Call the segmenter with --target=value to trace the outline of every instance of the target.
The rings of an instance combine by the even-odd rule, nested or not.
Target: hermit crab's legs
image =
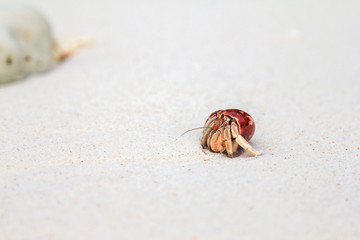
[[[261,155],[261,153],[254,149],[241,135],[238,135],[235,139],[236,142],[243,148],[250,153],[255,156]]]
[[[246,139],[239,134],[238,127],[236,124],[237,123],[232,122],[231,125],[231,131],[232,135],[235,139],[236,142],[243,148],[250,153],[255,156],[261,155],[261,153],[254,149],[246,140]]]
[[[215,119],[209,123],[207,127],[204,131],[204,132],[201,142],[202,147],[210,146],[209,147],[211,146],[207,145],[207,141],[211,132],[215,129],[215,130],[218,129],[217,125],[215,125],[219,123],[219,120],[217,119]]]
[[[227,125],[224,130],[224,135],[225,145],[227,153],[230,158],[233,158],[233,148],[232,144],[231,135],[230,125]]]

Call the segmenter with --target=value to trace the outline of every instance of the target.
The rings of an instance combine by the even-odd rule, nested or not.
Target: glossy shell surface
[[[237,123],[239,127],[239,133],[248,141],[251,139],[255,132],[255,123],[253,119],[249,114],[244,111],[237,109],[228,109],[226,110],[219,110],[212,113],[208,118],[204,126],[205,126],[213,120],[216,119],[218,114],[222,114],[231,118],[235,120]]]

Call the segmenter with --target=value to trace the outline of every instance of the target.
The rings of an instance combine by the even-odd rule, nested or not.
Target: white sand
[[[48,17],[57,35],[63,40],[89,34],[94,40],[94,45],[81,51],[68,61],[49,73],[30,77],[21,82],[0,86],[0,239],[240,239],[360,239],[360,36],[360,1],[273,1],[266,3],[262,1],[218,1],[109,1],[33,0],[28,2],[39,7]],[[256,121],[257,129],[251,144],[264,155],[253,159],[247,152],[232,160],[221,154],[203,153],[199,144],[202,131],[195,131],[176,139],[184,130],[202,126],[211,111],[236,107],[249,112]]]

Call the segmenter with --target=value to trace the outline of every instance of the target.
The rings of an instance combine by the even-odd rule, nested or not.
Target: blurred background
[[[0,86],[0,232],[4,239],[234,239],[242,238],[290,239],[360,239],[360,227],[360,136],[359,132],[360,92],[360,30],[360,3],[356,1],[155,1],[110,1],[29,0],[10,3],[34,6],[46,16],[58,41],[64,42],[86,36],[92,40],[92,45],[78,51],[69,59],[48,72],[29,76],[24,80]],[[222,154],[203,151],[200,145],[201,129],[179,137],[185,130],[202,126],[209,115],[216,110],[230,108],[245,109],[255,120],[257,129],[250,143],[264,155],[253,159],[247,152],[232,160]]]

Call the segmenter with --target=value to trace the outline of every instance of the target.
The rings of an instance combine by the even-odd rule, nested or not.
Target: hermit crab
[[[256,156],[260,155],[261,153],[252,148],[248,142],[254,134],[255,130],[255,123],[251,116],[247,113],[241,110],[235,109],[228,109],[226,110],[220,110],[216,111],[209,116],[205,123],[204,127],[203,136],[201,140],[201,144],[203,148],[208,148],[214,152],[226,152],[228,156],[232,158],[234,153],[239,151],[241,147],[253,155]]]

